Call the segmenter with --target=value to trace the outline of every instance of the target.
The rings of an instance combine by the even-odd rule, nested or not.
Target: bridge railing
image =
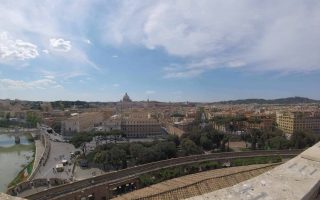
[[[18,129],[12,128],[0,128],[0,133],[18,133],[16,132],[21,133],[34,132],[39,130],[36,128],[16,128]]]

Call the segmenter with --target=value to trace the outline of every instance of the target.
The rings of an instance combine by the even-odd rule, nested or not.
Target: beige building
[[[99,127],[99,131],[103,131],[108,132],[115,130],[121,130],[121,119],[119,115],[114,115],[112,116],[108,119],[104,121],[103,120],[102,127]]]
[[[102,123],[101,131],[104,131],[121,130],[130,138],[136,138],[157,137],[161,137],[163,134],[162,127],[161,129],[161,124],[156,119],[152,118],[150,114],[146,112],[133,112],[131,113],[126,113],[122,115],[121,114],[117,115],[115,115],[106,120]]]
[[[85,112],[87,113],[82,113],[80,114],[76,113],[71,115],[73,116],[61,122],[61,132],[63,136],[72,136],[73,134],[87,131],[97,126],[101,126],[105,118],[105,114],[102,112]]]
[[[163,134],[160,124],[157,120],[150,118],[125,118],[127,119],[122,119],[121,124],[121,129],[127,136],[128,137],[133,138],[137,138],[156,137],[161,137]]]
[[[290,134],[291,134],[296,131],[301,130],[311,130],[315,132],[316,133],[320,133],[320,113],[318,112],[285,112],[283,113],[277,113],[276,118],[277,123],[279,128],[285,132],[283,133]]]

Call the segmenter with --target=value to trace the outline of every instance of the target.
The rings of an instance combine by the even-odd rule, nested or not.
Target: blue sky
[[[147,0],[143,1],[127,0],[108,1],[96,0],[36,0],[32,1],[20,0],[13,1],[3,0],[0,7],[0,98],[36,100],[67,100],[118,101],[126,91],[135,100],[144,100],[148,99],[166,101],[212,101],[249,98],[265,98],[269,99],[292,96],[302,96],[320,99],[320,0],[271,0],[267,1],[245,0]]]

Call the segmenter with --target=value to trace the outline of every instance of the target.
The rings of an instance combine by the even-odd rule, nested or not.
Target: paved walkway
[[[41,141],[42,140],[35,140],[35,148],[36,146],[35,158],[33,168],[33,169],[32,173],[39,164],[40,160],[45,148],[44,147],[44,146]]]

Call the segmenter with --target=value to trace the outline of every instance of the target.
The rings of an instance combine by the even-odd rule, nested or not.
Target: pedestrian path
[[[39,164],[43,153],[44,151],[44,146],[42,142],[40,141],[42,140],[35,140],[35,148],[36,146],[35,158],[33,166],[32,174],[36,168]]]

